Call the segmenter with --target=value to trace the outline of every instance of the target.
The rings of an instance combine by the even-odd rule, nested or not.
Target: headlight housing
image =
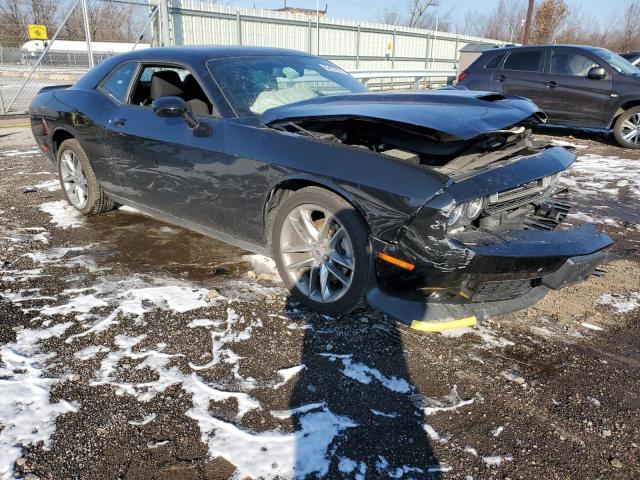
[[[475,220],[481,214],[485,207],[486,203],[486,197],[480,197],[469,201],[458,204],[451,213],[448,218],[447,225],[450,227],[457,227]]]
[[[469,220],[474,220],[480,215],[483,210],[485,206],[485,198],[481,197],[470,201],[467,203],[466,216]]]
[[[449,216],[448,220],[448,224],[449,226],[453,226],[456,224],[463,218],[466,206],[466,204],[465,203],[461,203],[456,206],[453,210]]]

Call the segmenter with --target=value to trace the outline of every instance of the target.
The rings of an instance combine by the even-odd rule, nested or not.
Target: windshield
[[[332,63],[316,57],[288,55],[284,56],[257,56],[210,60],[207,65],[228,101],[239,116],[252,116],[259,115],[271,108],[320,96],[368,91],[361,83]]]
[[[602,59],[613,68],[620,73],[627,74],[639,74],[640,70],[624,58],[619,55],[612,52],[608,50],[604,49],[597,48],[592,50],[592,54],[593,53]]]

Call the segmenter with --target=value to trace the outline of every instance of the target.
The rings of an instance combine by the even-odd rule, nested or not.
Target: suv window
[[[538,71],[541,62],[542,52],[541,50],[528,50],[524,51],[512,51],[507,58],[503,68],[506,70],[529,71]]]
[[[493,69],[498,68],[505,55],[506,54],[501,54],[494,58],[489,61],[485,66],[486,69]]]
[[[560,50],[554,50],[551,52],[550,69],[550,73],[559,75],[586,76],[590,68],[599,66],[598,64],[588,57],[581,54]]]
[[[102,82],[99,87],[103,91],[116,100],[123,103],[125,96],[132,77],[136,69],[136,63],[130,62],[119,66],[108,75]]]

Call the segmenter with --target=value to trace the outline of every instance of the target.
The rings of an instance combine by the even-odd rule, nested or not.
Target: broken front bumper
[[[605,257],[604,250],[613,243],[608,236],[588,224],[571,230],[548,231],[530,230],[515,231],[496,237],[460,238],[460,245],[467,249],[469,261],[462,267],[448,270],[441,265],[421,264],[412,272],[392,272],[393,267],[377,264],[367,295],[367,301],[372,306],[419,330],[435,331],[472,325],[478,320],[527,308],[540,300],[552,289],[557,289],[583,281],[592,274]],[[374,242],[374,255],[381,251],[398,256],[397,247]]]

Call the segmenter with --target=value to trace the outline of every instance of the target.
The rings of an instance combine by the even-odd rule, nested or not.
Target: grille
[[[533,279],[523,279],[503,281],[492,281],[481,284],[472,297],[472,301],[476,302],[495,301],[511,299],[517,297],[526,293],[540,283],[540,279],[537,278]]]

